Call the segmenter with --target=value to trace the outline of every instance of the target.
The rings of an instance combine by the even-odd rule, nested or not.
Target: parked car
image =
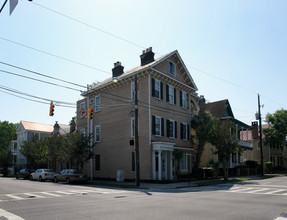
[[[74,169],[65,169],[61,171],[60,174],[54,176],[54,182],[60,182],[60,181],[69,183],[76,182],[84,182],[88,180],[88,179],[87,175],[84,175],[81,171]]]
[[[16,179],[22,178],[25,179],[29,179],[31,173],[35,171],[34,170],[28,169],[21,169],[20,171],[16,173]]]
[[[57,175],[57,173],[52,169],[37,169],[36,171],[30,174],[30,180],[37,180],[41,181],[48,180],[53,180],[55,175]]]

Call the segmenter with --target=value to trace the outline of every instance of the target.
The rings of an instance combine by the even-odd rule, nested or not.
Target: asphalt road
[[[19,220],[77,219],[171,219],[191,219],[206,220],[210,219],[227,220],[258,219],[262,220],[285,219],[279,215],[287,212],[287,177],[278,177],[270,179],[251,181],[240,184],[232,184],[203,187],[196,187],[179,189],[165,190],[158,188],[151,191],[147,190],[135,190],[104,188],[86,185],[79,185],[57,184],[49,182],[39,182],[22,180],[18,180],[11,178],[0,178],[0,220],[8,219]]]

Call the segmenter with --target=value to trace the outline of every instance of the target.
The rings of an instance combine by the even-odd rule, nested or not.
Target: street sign
[[[85,109],[81,109],[80,112],[80,117],[82,118],[86,118],[87,117],[87,113]]]
[[[10,0],[10,16],[17,5],[18,4],[18,0]]]

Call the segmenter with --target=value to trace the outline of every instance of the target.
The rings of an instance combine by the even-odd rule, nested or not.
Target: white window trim
[[[96,125],[95,128],[95,142],[97,143],[101,142],[101,126],[100,125]],[[97,128],[99,128],[99,140],[97,140]]]
[[[135,100],[135,83],[133,82],[131,82],[131,100]]]
[[[174,139],[175,139],[175,120],[169,119],[168,120],[170,121],[168,122],[173,124],[172,136],[171,137],[170,130],[169,131],[169,138]],[[169,124],[169,129],[170,127],[170,126]]]
[[[181,98],[182,108],[187,109],[188,103],[187,97],[187,93],[183,91],[181,91],[182,95],[183,96],[179,98]]]
[[[169,103],[175,105],[174,100],[175,100],[174,95],[175,97],[174,91],[174,87],[169,85],[168,84],[169,92]],[[171,95],[172,93],[172,97]]]
[[[131,118],[131,124],[130,129],[131,127],[131,137],[134,138],[135,136],[135,118]]]
[[[157,99],[161,100],[162,99],[161,94],[161,88],[162,90],[161,85],[161,81],[160,81],[156,79],[153,80],[155,80],[154,83],[155,81],[154,86],[154,91],[158,91],[158,97],[155,95],[154,97]],[[158,90],[156,89],[156,85],[158,82]]]
[[[182,158],[180,162],[180,170],[184,172],[188,171],[188,155],[185,153],[184,153]],[[184,163],[185,161],[185,165]]]
[[[162,137],[162,122],[161,124],[162,118],[158,116],[155,116],[155,136]],[[156,134],[156,126],[157,122],[156,124],[158,118],[159,120],[159,134]]]
[[[187,136],[188,138],[188,124],[183,122],[182,124],[185,126],[185,131],[186,135],[185,139],[184,136],[182,140],[187,141],[188,140]]]
[[[176,76],[176,67],[175,63],[169,60],[168,63],[168,73],[173,76]],[[170,72],[170,67],[169,69],[170,65],[170,62],[173,66],[173,68],[174,74]]]
[[[99,112],[101,110],[100,106],[101,108],[101,99],[100,95],[96,96],[95,97],[95,112]],[[99,100],[99,103],[97,103],[97,100]]]

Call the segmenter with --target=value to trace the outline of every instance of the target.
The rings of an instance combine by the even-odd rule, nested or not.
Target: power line
[[[47,101],[53,101],[51,100],[53,99],[48,99],[36,96],[26,93],[10,88],[2,85],[0,85],[0,89],[15,93],[26,96],[42,100]],[[52,100],[55,102],[58,104],[70,105],[75,106],[75,103],[63,102],[63,101]]]
[[[24,44],[13,41],[0,36],[0,39],[17,45],[20,46],[36,51],[44,54],[58,58],[72,63],[76,64],[92,69],[105,73],[110,75],[110,72],[108,72],[104,70],[99,69],[95,67],[78,62],[61,56],[56,55],[52,53],[48,52],[38,49],[28,46]]]
[[[48,84],[64,88],[80,92],[82,92],[81,90],[75,89],[70,87],[64,86],[54,83],[48,82],[46,81],[33,78],[32,77],[24,76],[20,74],[15,73],[3,70],[0,69],[0,72],[6,73],[12,75],[18,76],[24,78],[26,78],[32,80],[37,81]]]
[[[34,71],[24,68],[14,65],[3,62],[0,61],[1,64],[16,68],[22,70],[38,75],[52,79],[56,80],[70,84],[84,88],[86,88],[85,86],[81,85],[75,83],[60,79],[55,77],[49,76],[45,74],[44,74]]]

